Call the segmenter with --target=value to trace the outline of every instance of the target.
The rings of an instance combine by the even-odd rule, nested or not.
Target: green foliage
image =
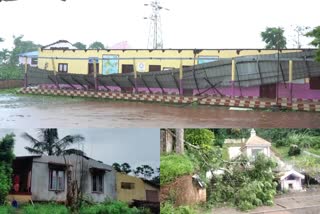
[[[301,154],[301,149],[296,145],[290,145],[290,148],[288,154],[290,156],[296,156]]]
[[[134,173],[136,176],[143,177],[146,179],[150,179],[154,173],[154,169],[151,166],[147,165],[143,165],[138,167],[134,170]]]
[[[22,53],[33,51],[34,51],[41,47],[42,46],[34,43],[35,42],[29,41],[23,41],[23,35],[21,35],[17,37],[15,36],[13,36],[14,40],[14,47],[11,53],[10,60],[10,64],[14,65],[18,64],[18,55]]]
[[[80,42],[77,42],[73,44],[73,46],[79,49],[86,49],[86,45]]]
[[[195,146],[197,146],[205,153],[209,152],[211,149],[213,145],[214,137],[214,133],[207,129],[185,129],[185,140]]]
[[[196,213],[194,209],[189,206],[183,206],[175,207],[170,203],[165,203],[161,204],[160,214],[194,214]]]
[[[5,64],[0,64],[0,80],[13,79],[22,79],[24,78],[24,74],[22,70],[22,69],[15,65]]]
[[[54,129],[40,129],[39,132],[39,140],[35,138],[27,133],[22,133],[22,137],[29,141],[32,145],[32,147],[25,147],[26,150],[31,153],[36,154],[40,154],[55,155],[59,156],[60,155],[67,155],[74,154],[83,155],[84,153],[83,151],[75,149],[68,149],[69,146],[76,143],[83,141],[85,139],[83,136],[79,135],[68,135],[59,140],[58,131],[55,127]]]
[[[316,61],[320,62],[320,26],[315,27],[312,31],[311,31],[306,34],[306,36],[311,37],[313,37],[313,39],[311,43],[311,45],[316,46],[314,47],[318,48],[316,55]]]
[[[126,203],[119,201],[109,201],[111,202],[107,202],[99,204],[89,206],[85,206],[82,208],[81,208],[79,213],[82,214],[139,214],[146,213],[142,210],[140,210],[136,208],[130,208]]]
[[[12,168],[12,164],[14,157],[13,151],[14,143],[14,135],[6,135],[0,142],[0,205],[5,203],[5,199],[11,188],[11,180]]]
[[[163,185],[172,181],[176,178],[183,175],[187,175],[193,173],[194,171],[194,165],[186,155],[169,154],[171,155],[165,155],[160,157],[160,175],[161,173],[160,180],[160,185]]]
[[[266,48],[269,49],[285,49],[286,47],[286,39],[284,35],[284,31],[282,28],[278,27],[267,27],[265,31],[261,33],[262,40],[266,43]]]
[[[106,47],[103,45],[104,44],[98,41],[96,41],[94,42],[91,44],[90,43],[89,49],[103,49]]]
[[[16,213],[14,209],[15,208],[13,208],[10,206],[0,206],[0,213],[3,214],[15,214]]]
[[[259,154],[254,162],[250,162],[245,156],[241,156],[233,162],[226,164],[224,174],[220,176],[214,176],[210,182],[208,190],[208,201],[213,204],[228,203],[237,207],[242,210],[247,210],[252,209],[257,206],[266,205],[271,203],[276,193],[276,184],[274,181],[274,176],[271,170],[276,167],[276,163],[270,159],[261,154]]]
[[[47,204],[42,204],[28,205],[22,207],[22,212],[20,213],[27,214],[62,214],[66,214],[70,213],[66,207],[62,205],[58,205],[54,203],[51,203]]]

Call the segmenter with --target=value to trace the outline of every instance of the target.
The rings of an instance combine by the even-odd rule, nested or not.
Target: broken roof
[[[302,179],[306,178],[305,177],[304,175],[292,169],[293,170],[287,171],[282,177],[281,175],[280,180],[283,180],[287,177],[293,174],[294,175]]]

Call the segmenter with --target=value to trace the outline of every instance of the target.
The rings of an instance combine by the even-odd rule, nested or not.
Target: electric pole
[[[147,49],[162,49],[163,47],[162,27],[161,26],[161,18],[160,11],[164,9],[168,11],[169,11],[169,9],[162,7],[159,0],[153,0],[149,3],[151,4],[145,4],[143,5],[151,7],[152,11],[151,15],[148,17],[144,17],[144,19],[149,19],[150,21],[149,33]]]

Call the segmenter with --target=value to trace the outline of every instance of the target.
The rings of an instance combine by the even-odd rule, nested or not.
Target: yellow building
[[[139,178],[122,173],[116,173],[116,185],[117,199],[121,201],[129,202],[130,204],[134,200],[148,201],[155,202],[159,202],[159,187],[156,186],[147,181],[143,180]]]
[[[166,70],[174,68],[180,68],[180,65],[186,67],[206,62],[215,61],[224,58],[229,58],[252,55],[273,54],[277,52],[277,50],[256,49],[159,49],[157,50],[141,49],[109,50],[85,50],[64,48],[59,48],[50,49],[44,48],[39,50],[38,67],[42,69],[53,70],[60,72],[83,74],[94,73],[93,64],[96,63],[98,74],[128,73],[135,71],[142,72]],[[287,52],[300,51],[302,50],[289,49],[291,50],[282,50],[283,53]]]

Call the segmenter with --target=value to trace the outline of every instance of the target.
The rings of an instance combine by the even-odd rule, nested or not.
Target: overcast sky
[[[253,0],[225,0],[221,1],[205,0],[161,0],[162,5],[171,11],[162,11],[162,24],[164,43],[164,48],[263,48],[265,44],[261,41],[260,34],[267,26],[274,27],[279,26],[285,28],[288,41],[287,48],[292,48],[292,25],[300,25],[314,27],[319,25],[320,15],[319,11],[320,5],[320,0],[309,0],[305,1],[295,0],[288,1],[276,0],[261,1]],[[79,41],[88,44],[96,40],[100,41],[109,46],[124,40],[128,41],[132,48],[146,48],[149,29],[149,21],[142,18],[149,15],[151,10],[143,5],[151,0],[116,0],[112,1],[102,0],[69,0],[65,2],[58,0],[19,0],[12,2],[0,2],[0,37],[6,38],[6,43],[0,44],[0,48],[12,48],[12,35],[24,35],[26,40],[31,40],[43,45],[47,45],[60,39],[65,39],[73,43]],[[302,43],[305,48],[310,40],[304,39]]]
[[[151,129],[147,128],[143,129],[119,129],[121,128],[113,129],[62,129],[58,129],[60,139],[69,134],[80,134],[84,136],[85,140],[83,144],[85,153],[91,158],[102,161],[107,164],[112,165],[112,163],[116,162],[120,163],[127,162],[134,168],[143,164],[151,165],[154,169],[160,167],[160,133],[159,129]],[[15,133],[16,139],[14,150],[16,156],[31,155],[23,148],[26,146],[30,146],[29,142],[22,138],[21,137],[21,133],[26,132],[38,139],[38,129],[28,129],[24,130],[18,129],[0,129],[0,138],[9,133]],[[82,150],[82,144],[77,146]]]

